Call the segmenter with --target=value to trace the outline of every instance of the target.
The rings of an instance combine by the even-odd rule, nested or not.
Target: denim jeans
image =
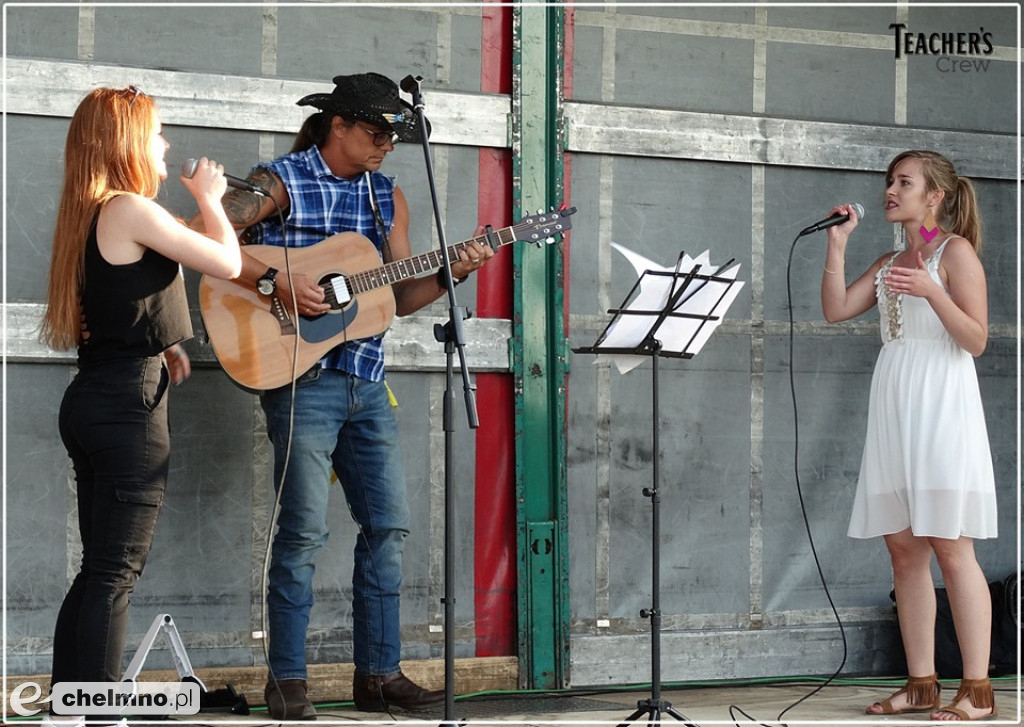
[[[130,595],[146,563],[165,490],[170,452],[167,416],[168,373],[160,356],[150,358],[117,360],[82,367],[64,394],[59,413],[60,434],[73,463],[76,480],[79,526],[83,549],[81,566],[64,600],[57,619],[54,636],[52,682],[79,681],[120,681]]]
[[[379,676],[399,672],[400,650],[399,598],[402,550],[411,520],[406,498],[406,488],[396,422],[383,382],[376,383],[335,370],[315,368],[300,378],[296,385],[291,446],[272,548],[268,587],[269,667],[275,679],[306,679],[305,640],[313,599],[313,579],[316,556],[328,537],[327,509],[331,468],[335,470],[359,530],[354,549],[353,592],[353,656],[358,671]],[[260,397],[275,455],[275,488],[279,487],[290,432],[291,386],[266,392]]]

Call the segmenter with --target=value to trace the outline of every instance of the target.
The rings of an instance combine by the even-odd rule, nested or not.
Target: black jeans
[[[52,682],[77,681],[120,681],[130,594],[145,565],[163,499],[169,464],[169,443],[166,394],[170,379],[161,356],[110,361],[81,368],[65,392],[59,415],[60,434],[73,463],[76,478],[79,526],[83,548],[81,568],[67,593],[57,619],[54,636]]]

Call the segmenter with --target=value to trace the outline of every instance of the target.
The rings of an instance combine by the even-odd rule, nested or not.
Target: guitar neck
[[[387,286],[441,267],[445,261],[439,249],[407,258],[391,262],[377,268],[348,275],[346,279],[352,295],[369,291],[380,287]],[[447,249],[450,261],[454,262],[458,260],[459,253],[475,242],[482,245],[492,245],[486,234],[450,245]],[[495,248],[515,242],[517,238],[515,227],[511,226],[492,232],[492,238],[496,241]]]

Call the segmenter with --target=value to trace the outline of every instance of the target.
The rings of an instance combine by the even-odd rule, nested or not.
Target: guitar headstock
[[[516,239],[534,243],[539,247],[544,244],[550,244],[556,241],[556,237],[572,228],[571,215],[578,211],[574,206],[562,209],[552,210],[545,213],[541,211],[533,215],[524,218],[514,227]]]

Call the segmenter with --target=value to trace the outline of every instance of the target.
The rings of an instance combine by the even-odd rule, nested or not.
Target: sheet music
[[[614,242],[611,246],[621,253],[634,268],[641,279],[640,290],[633,299],[626,304],[625,310],[638,311],[656,311],[650,315],[638,314],[619,315],[608,328],[597,348],[633,348],[641,344],[659,317],[657,311],[663,310],[671,298],[685,283],[686,278],[681,276],[643,275],[647,271],[688,273],[698,266],[697,274],[718,276],[722,281],[694,278],[673,311],[704,316],[717,316],[717,320],[676,317],[667,317],[655,334],[664,351],[694,355],[699,352],[717,327],[744,284],[735,280],[740,268],[738,263],[727,270],[717,271],[718,266],[712,264],[708,250],[693,258],[684,253],[673,267],[662,266]],[[621,373],[627,373],[645,360],[646,356],[615,354],[599,354],[594,361],[604,358],[613,362]]]

